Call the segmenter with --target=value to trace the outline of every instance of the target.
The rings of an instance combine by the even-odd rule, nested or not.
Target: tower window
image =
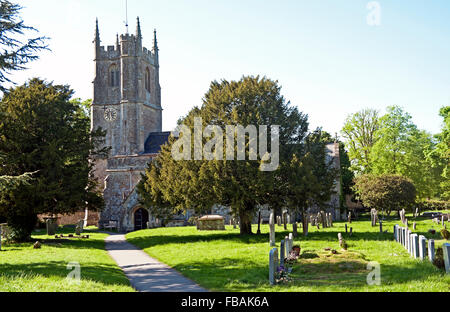
[[[148,67],[147,67],[145,71],[145,88],[149,93],[150,91],[150,71]]]
[[[109,71],[109,83],[110,87],[118,87],[120,84],[120,73],[117,65],[114,64],[110,66]]]

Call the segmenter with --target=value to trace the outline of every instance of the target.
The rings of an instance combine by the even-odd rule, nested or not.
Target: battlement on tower
[[[134,35],[126,34],[120,36],[120,44],[104,46],[99,46],[99,53],[98,57],[105,59],[115,59],[119,58],[123,55],[133,56],[137,56],[139,55],[152,65],[156,65],[156,58],[155,53],[151,50],[147,49],[146,47],[142,47],[142,49],[138,49],[137,39]]]

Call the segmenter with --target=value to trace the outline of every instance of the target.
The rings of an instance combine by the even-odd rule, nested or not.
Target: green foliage
[[[420,201],[417,203],[417,207],[422,211],[435,211],[450,210],[450,201],[427,200],[426,200],[424,201]]]
[[[0,193],[3,192],[8,191],[23,184],[29,184],[29,182],[32,178],[32,173],[28,173],[18,176],[0,176]]]
[[[308,170],[317,172],[317,182],[305,181],[299,184],[311,183],[311,190],[304,194],[313,194],[318,202],[324,201],[330,194],[329,183],[320,183],[329,178],[325,164],[325,149],[319,131],[308,135],[307,117],[286,102],[280,92],[281,87],[276,82],[266,78],[252,77],[244,77],[239,81],[212,82],[209,90],[204,97],[203,105],[190,111],[180,122],[194,133],[194,117],[201,117],[203,122],[203,130],[206,125],[218,125],[224,132],[227,125],[257,126],[267,125],[270,134],[270,126],[280,125],[279,137],[280,141],[280,165],[276,171],[260,171],[263,160],[249,160],[249,139],[246,140],[246,160],[226,160],[226,140],[224,140],[223,160],[183,160],[175,161],[171,153],[176,139],[172,137],[167,145],[163,146],[160,154],[149,166],[138,188],[143,204],[157,215],[166,215],[193,208],[198,213],[208,212],[214,204],[221,204],[230,207],[234,216],[239,216],[241,224],[241,234],[251,233],[251,220],[259,204],[267,204],[271,207],[278,208],[288,202],[290,187],[288,181],[293,180],[292,164],[306,157],[315,165],[308,165]],[[190,140],[190,148],[193,152],[195,140]],[[271,143],[268,139],[268,150],[271,151]],[[299,180],[304,179],[303,175],[295,177]],[[203,145],[208,141],[203,137]],[[234,149],[237,150],[236,139]],[[315,175],[310,172],[309,176]]]
[[[366,207],[373,208],[384,211],[389,215],[394,210],[398,211],[402,209],[412,209],[416,199],[416,190],[411,180],[405,177],[398,175],[384,175],[376,176],[367,174],[358,177],[355,181],[355,191]]]
[[[442,229],[441,231],[441,235],[445,240],[449,240],[450,238],[450,232],[446,229]]]
[[[397,106],[388,107],[388,113],[380,119],[381,126],[377,133],[377,141],[374,145],[371,152],[370,157],[372,165],[372,173],[377,175],[384,174],[397,174],[405,176],[411,179],[416,187],[419,198],[431,198],[436,195],[436,190],[438,190],[440,169],[433,169],[427,156],[435,147],[432,136],[424,131],[420,131],[412,121],[412,117],[406,112]]]
[[[440,169],[440,192],[439,197],[444,200],[450,200],[450,166],[449,168],[450,160],[450,106],[445,106],[440,109],[440,115],[444,120],[441,133],[435,136],[437,141],[436,148],[429,154],[429,158],[433,166],[431,167]]]
[[[0,44],[2,47],[2,51],[0,54],[0,91],[5,92],[6,90],[3,83],[12,82],[7,76],[13,71],[21,70],[26,68],[25,66],[28,62],[38,59],[36,52],[47,49],[45,42],[48,38],[44,37],[30,38],[21,40],[20,37],[24,37],[26,31],[37,31],[32,27],[26,26],[19,16],[19,12],[23,8],[19,5],[6,0],[0,0]]]
[[[105,156],[108,150],[98,148],[104,139],[104,132],[100,130],[90,133],[90,119],[81,111],[79,103],[69,100],[73,93],[68,86],[56,85],[37,79],[33,79],[23,85],[9,90],[0,103],[0,153],[3,159],[0,175],[16,176],[28,172],[34,172],[32,180],[15,188],[0,193],[0,213],[16,233],[19,240],[27,240],[37,221],[36,216],[42,213],[48,214],[71,213],[81,210],[87,207],[92,210],[101,209],[103,200],[97,189],[97,182],[92,175],[94,163],[91,156]]]
[[[371,109],[365,109],[347,117],[343,128],[341,132],[346,142],[346,145],[351,163],[351,167],[352,171],[358,174],[368,173],[370,172],[371,164],[370,154],[373,146],[376,142],[376,133],[380,127],[378,111]]]

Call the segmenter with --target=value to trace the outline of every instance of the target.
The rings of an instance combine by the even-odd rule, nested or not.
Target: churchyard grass
[[[16,244],[2,244],[2,251],[0,251],[0,292],[125,292],[134,291],[125,275],[106,252],[104,239],[109,235],[97,232],[93,227],[83,231],[83,235],[90,235],[90,239],[69,239],[55,240],[54,236],[47,236],[45,230],[33,232],[33,243]],[[74,272],[74,268],[67,269],[67,265],[72,262],[80,263],[80,284],[66,279],[70,272]],[[57,234],[74,234],[74,229],[60,229]],[[32,244],[38,240],[42,243],[41,249],[34,249]]]
[[[366,216],[347,225],[353,228],[353,236],[345,233],[345,222],[334,222],[334,227],[319,230],[315,227],[310,226],[308,236],[304,237],[299,228],[299,237],[294,239],[294,245],[301,244],[301,257],[293,269],[291,276],[291,282],[270,287],[268,275],[269,269],[269,243],[269,225],[261,225],[262,235],[239,236],[239,229],[233,230],[233,226],[227,226],[225,231],[197,231],[196,227],[173,228],[160,228],[130,233],[126,236],[128,241],[141,248],[151,256],[167,264],[211,291],[242,291],[311,292],[333,291],[356,292],[364,291],[399,292],[423,291],[428,292],[450,292],[450,276],[439,270],[428,261],[413,259],[401,245],[393,240],[393,225],[402,223],[397,218],[392,217],[383,222],[383,229],[389,233],[379,233],[379,226],[371,227],[370,217]],[[416,220],[417,228],[413,232],[435,240],[436,248],[440,247],[444,242],[439,233],[441,226],[419,216]],[[381,285],[368,286],[367,281],[368,270],[366,265],[372,261],[379,262],[381,270]],[[288,225],[288,231],[284,231],[283,226],[276,226],[276,247],[280,248],[280,241],[292,231],[292,225]],[[348,245],[348,250],[344,251],[339,247],[338,232],[342,234]],[[328,247],[337,251],[336,256],[323,249]],[[432,228],[437,230],[434,236],[427,232]],[[252,232],[256,233],[257,228],[255,224]],[[409,214],[409,220],[414,220]]]

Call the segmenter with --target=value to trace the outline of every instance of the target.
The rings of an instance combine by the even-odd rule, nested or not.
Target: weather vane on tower
[[[124,23],[125,23],[126,29],[126,34],[128,34],[128,0],[125,0],[126,4],[125,2],[126,19]]]

